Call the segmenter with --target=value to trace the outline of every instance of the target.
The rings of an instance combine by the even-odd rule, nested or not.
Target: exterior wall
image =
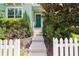
[[[5,4],[0,4],[0,12],[3,12],[5,16],[3,17],[7,17],[7,8],[19,8],[17,7],[22,8],[22,12],[24,15],[25,10],[28,15],[30,19],[31,25],[32,26],[33,15],[32,12],[33,14],[32,8],[32,4],[27,4],[15,5],[16,6],[12,5],[10,5],[3,3]]]
[[[0,3],[0,13],[3,13],[4,16],[2,17],[5,17],[5,12],[6,14],[5,10],[6,12],[6,6],[5,5]]]

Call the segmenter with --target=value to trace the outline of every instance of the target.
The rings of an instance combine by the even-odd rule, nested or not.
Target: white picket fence
[[[1,40],[0,38],[0,56],[20,56],[20,39],[19,39],[11,40],[13,39],[8,40],[4,39],[6,40]]]
[[[53,56],[78,56],[78,39],[75,38],[75,39],[70,38],[69,40],[66,38],[63,40],[61,37],[59,41],[57,38],[53,38]]]

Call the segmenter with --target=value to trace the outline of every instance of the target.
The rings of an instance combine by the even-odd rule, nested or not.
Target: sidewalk
[[[30,47],[31,52],[31,56],[47,56],[47,53],[46,48],[44,43],[44,39],[42,35],[36,35],[35,37],[35,34],[32,38],[32,43]]]

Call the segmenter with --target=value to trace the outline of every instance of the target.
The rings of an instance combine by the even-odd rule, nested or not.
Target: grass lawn
[[[75,38],[79,39],[79,34],[71,33],[72,37]]]

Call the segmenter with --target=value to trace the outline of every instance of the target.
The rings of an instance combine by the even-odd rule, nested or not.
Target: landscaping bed
[[[0,18],[0,39],[3,40],[8,39],[6,40],[13,39],[13,41],[16,39],[20,39],[20,44],[21,50],[20,48],[22,56],[24,54],[28,55],[27,54],[29,53],[29,50],[28,50],[32,40],[31,41],[32,32],[30,23],[30,19],[26,12],[25,11],[23,18]],[[25,52],[26,53],[24,53],[24,52]]]
[[[30,37],[26,38],[19,40],[21,41],[20,46],[20,48],[30,49],[29,48],[31,44],[32,40],[32,38]]]
[[[32,37],[28,37],[28,38],[21,39],[20,42],[21,40],[20,47],[21,51],[20,52],[21,57],[22,56],[26,56],[30,55],[30,51],[29,48],[32,42]]]

